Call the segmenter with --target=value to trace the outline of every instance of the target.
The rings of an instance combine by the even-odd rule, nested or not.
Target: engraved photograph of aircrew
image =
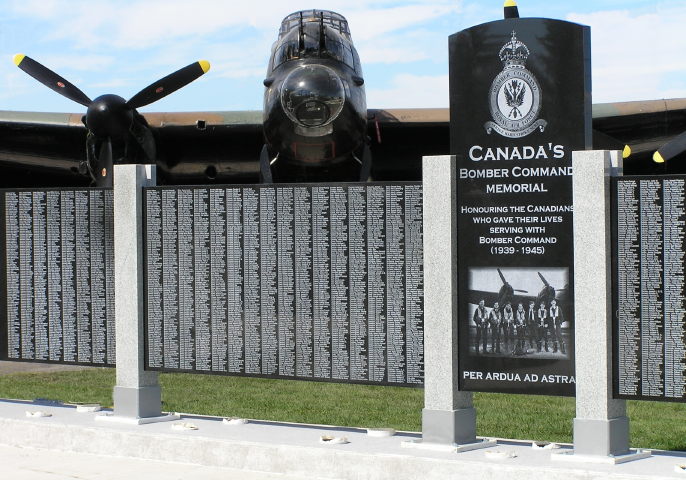
[[[571,334],[571,316],[565,312],[566,305],[570,305],[568,298],[568,268],[532,267],[523,268],[503,267],[481,267],[470,269],[470,278],[468,294],[468,317],[463,320],[468,326],[469,354],[485,357],[505,357],[535,359],[568,359]]]

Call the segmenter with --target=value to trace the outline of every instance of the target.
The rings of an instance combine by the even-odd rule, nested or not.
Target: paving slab
[[[551,460],[554,452],[570,452],[571,445],[563,445],[556,450],[534,449],[530,442],[498,439],[495,447],[459,453],[407,448],[407,442],[419,440],[419,434],[403,432],[389,437],[371,437],[364,429],[254,421],[240,425],[227,425],[221,418],[183,415],[180,421],[139,425],[96,421],[96,413],[78,413],[75,407],[43,405],[17,401],[0,401],[0,444],[12,447],[24,447],[91,455],[107,455],[153,462],[169,462],[256,473],[298,478],[341,479],[357,480],[366,479],[384,480],[465,478],[523,480],[541,479],[552,480],[597,479],[604,478],[630,480],[664,478],[686,478],[683,473],[676,473],[675,466],[686,463],[686,453],[655,451],[650,458],[620,464],[570,463]],[[322,436],[347,438],[348,444],[320,443]],[[49,417],[26,417],[26,411],[47,413]]]
[[[0,461],[3,478],[15,480],[56,480],[69,479],[92,480],[119,480],[124,478],[154,480],[177,480],[195,478],[206,480],[306,480],[306,477],[299,477],[215,467],[140,459],[32,448],[0,445]]]

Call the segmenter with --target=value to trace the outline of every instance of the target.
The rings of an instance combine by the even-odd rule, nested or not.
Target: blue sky
[[[141,111],[261,110],[263,81],[271,44],[276,38],[281,18],[295,10],[312,8],[336,10],[349,20],[352,36],[363,63],[369,108],[448,107],[448,35],[477,24],[502,18],[502,0],[371,0],[331,0],[316,2],[293,1],[161,0],[0,0],[3,15],[0,19],[0,110],[78,112],[83,108],[45,88],[15,67],[11,60],[14,53],[25,53],[66,77],[92,98],[104,93],[114,93],[128,99],[150,83],[198,59],[208,59],[213,67],[203,78]],[[518,0],[520,16],[564,19],[592,26],[593,78],[593,103],[649,99],[686,97],[686,1],[606,0],[579,0],[572,2],[545,0]]]

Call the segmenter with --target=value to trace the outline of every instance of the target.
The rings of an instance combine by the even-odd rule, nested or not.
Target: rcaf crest
[[[493,121],[487,121],[484,125],[488,135],[494,130],[501,135],[512,138],[520,138],[528,135],[537,129],[543,132],[547,124],[545,120],[538,118],[541,107],[542,92],[539,85],[533,74],[524,67],[530,53],[528,47],[518,40],[513,30],[511,39],[500,49],[499,57],[504,66],[504,70],[497,75],[492,84],[489,92],[490,110]]]

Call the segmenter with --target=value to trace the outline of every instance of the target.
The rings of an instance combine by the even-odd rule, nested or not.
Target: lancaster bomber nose
[[[332,69],[322,65],[302,65],[291,72],[284,80],[281,91],[281,102],[284,110],[288,117],[300,126],[308,128],[325,126],[337,118],[343,108],[345,100],[345,90],[341,79]]]

